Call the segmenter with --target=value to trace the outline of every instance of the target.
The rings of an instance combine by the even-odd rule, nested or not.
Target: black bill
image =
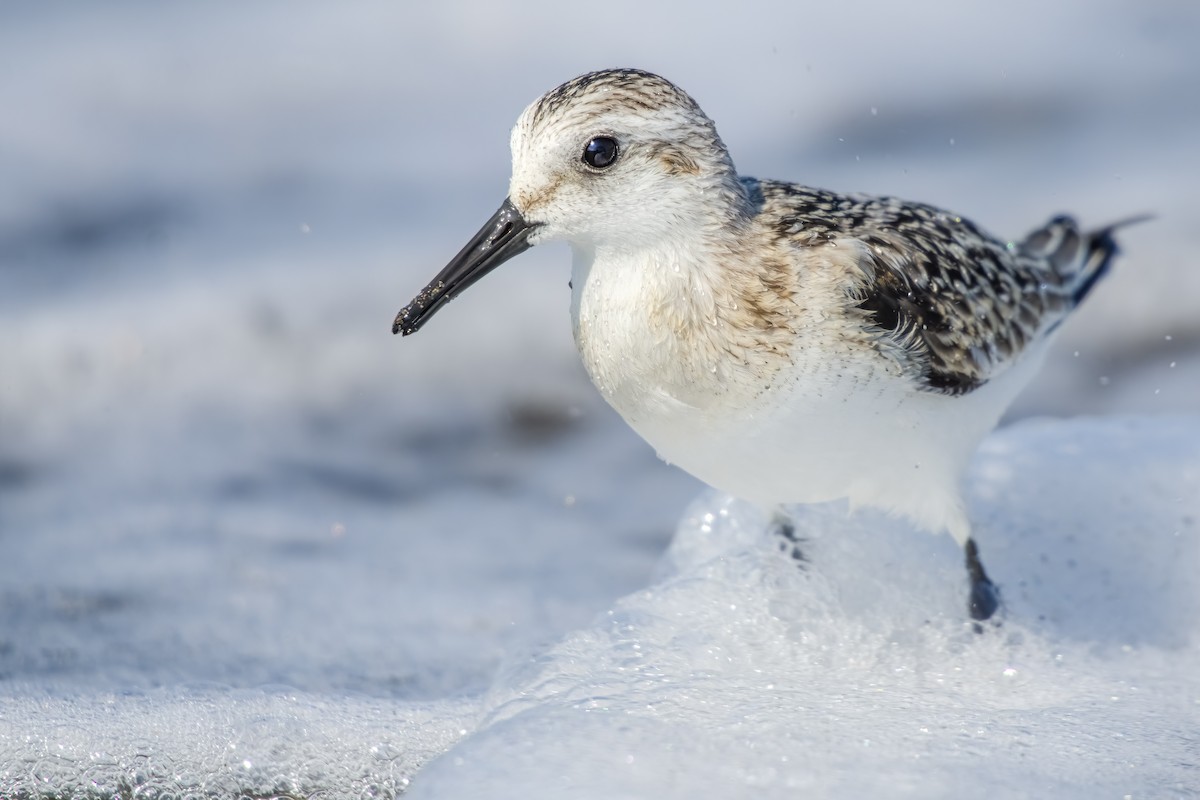
[[[529,248],[528,236],[535,227],[528,224],[510,200],[506,199],[487,223],[431,282],[406,306],[395,317],[391,332],[407,335],[415,332],[446,303],[501,264]]]

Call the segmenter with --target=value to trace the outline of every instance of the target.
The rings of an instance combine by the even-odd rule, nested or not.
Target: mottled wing
[[[916,225],[902,220],[894,227],[860,232],[858,237],[865,246],[873,277],[861,287],[860,310],[915,358],[927,389],[960,395],[974,390],[1033,341],[1041,331],[1063,317],[1073,304],[1062,276],[1053,269],[1047,259],[998,244],[958,218],[943,216],[927,220],[915,213]]]
[[[852,302],[888,340],[902,349],[925,389],[951,394],[969,393],[1003,369],[1032,342],[1056,327],[1104,273],[1116,249],[1110,227],[1089,235],[1081,234],[1073,219],[1060,215],[1019,243],[1000,243],[966,220],[933,207],[891,199],[838,195],[785,184],[763,185],[764,195],[784,195],[793,212],[785,217],[788,236],[806,247],[837,241],[840,246],[857,245],[861,251],[863,282],[850,289]]]
[[[1056,328],[1105,273],[1117,249],[1110,228],[1083,235],[1072,218],[1060,215],[1018,244],[1000,244],[963,219],[920,207],[910,207],[885,229],[861,233],[875,277],[863,287],[859,307],[917,358],[926,388],[951,394],[964,394],[980,386],[1019,355],[1029,344]]]

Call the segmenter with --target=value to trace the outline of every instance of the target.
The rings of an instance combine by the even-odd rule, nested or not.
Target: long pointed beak
[[[528,236],[537,225],[530,225],[507,197],[497,211],[470,241],[429,284],[406,306],[395,317],[391,332],[407,335],[415,332],[445,304],[501,264],[529,248]]]

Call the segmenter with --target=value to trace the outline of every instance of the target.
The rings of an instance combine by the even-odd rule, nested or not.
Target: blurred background
[[[419,338],[391,336],[391,318],[487,218],[507,193],[509,128],[528,101],[574,75],[600,67],[635,66],[659,72],[688,90],[715,121],[741,172],[841,190],[892,194],[950,208],[1011,239],[1065,210],[1093,226],[1149,211],[1155,220],[1121,232],[1124,257],[1063,332],[1042,373],[1005,422],[1035,415],[1194,413],[1200,406],[1200,48],[1200,6],[1193,2],[823,3],[645,4],[315,2],[6,4],[0,7],[0,675],[11,691],[75,693],[209,681],[232,688],[280,683],[311,690],[413,699],[481,688],[510,647],[584,622],[617,596],[644,585],[684,506],[702,487],[663,463],[596,398],[569,336],[567,247],[549,246],[526,253],[441,313]]]

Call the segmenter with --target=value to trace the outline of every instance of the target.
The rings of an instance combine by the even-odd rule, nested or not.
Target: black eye
[[[605,169],[611,166],[617,159],[619,152],[618,144],[615,139],[605,136],[599,136],[591,140],[585,147],[582,157],[583,162],[596,169]]]

